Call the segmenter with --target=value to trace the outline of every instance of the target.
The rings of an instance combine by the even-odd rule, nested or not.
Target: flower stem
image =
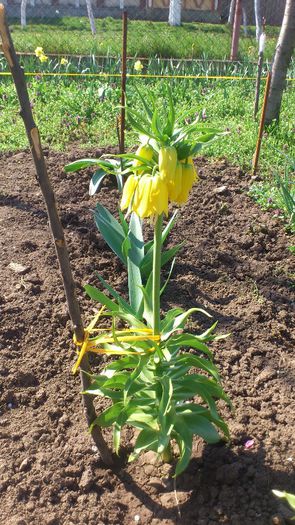
[[[162,235],[163,216],[161,213],[157,218],[155,225],[154,232],[154,239],[153,262],[153,329],[154,335],[158,335],[160,332],[160,283],[161,261]]]

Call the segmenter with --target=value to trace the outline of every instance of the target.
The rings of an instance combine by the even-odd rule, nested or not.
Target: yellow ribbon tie
[[[141,355],[146,353],[124,349],[121,350],[117,348],[99,348],[100,345],[104,344],[126,342],[150,341],[159,342],[162,336],[158,335],[154,335],[152,328],[139,328],[118,330],[114,332],[113,336],[106,334],[102,334],[90,339],[91,334],[95,332],[105,332],[107,328],[94,328],[99,319],[105,307],[102,307],[101,309],[84,331],[84,338],[82,342],[78,342],[75,336],[73,338],[75,344],[81,348],[78,354],[78,358],[72,370],[75,375],[81,363],[84,356],[88,351],[99,354],[116,355]],[[150,352],[156,351],[154,346],[147,350]],[[134,335],[125,335],[130,333]],[[143,335],[135,335],[135,333]]]
[[[73,367],[72,371],[74,375],[76,373],[87,350],[90,334],[93,329],[95,325],[98,321],[102,313],[105,308],[105,306],[103,306],[99,311],[97,315],[92,320],[84,331],[84,337],[83,342],[78,342],[75,335],[74,335],[73,339],[74,343],[78,346],[81,346],[81,349],[78,355],[78,357],[77,361]]]

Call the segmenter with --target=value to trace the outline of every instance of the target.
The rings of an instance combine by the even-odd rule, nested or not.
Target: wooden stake
[[[70,317],[72,321],[77,341],[83,341],[84,335],[84,329],[79,306],[75,292],[75,286],[71,270],[69,256],[63,230],[56,206],[55,196],[48,175],[38,129],[34,121],[30,104],[24,73],[19,64],[6,20],[4,4],[0,4],[0,33],[3,51],[9,65],[15,85],[21,108],[20,114],[23,119],[31,150],[36,170],[36,177],[39,184],[45,201],[52,235],[61,272]],[[91,435],[101,455],[103,461],[110,466],[113,464],[112,455],[105,442],[99,427],[94,425]],[[88,426],[92,423],[96,417],[95,409],[92,400],[92,396],[87,395],[83,395],[83,404]],[[91,372],[87,356],[82,359],[80,376],[83,391],[87,389],[91,383],[87,373]]]
[[[232,40],[231,51],[230,60],[232,61],[237,59],[239,44],[240,31],[242,16],[242,5],[241,0],[236,0],[235,12],[233,29]]]
[[[121,81],[121,108],[120,129],[120,153],[125,153],[125,114],[126,92],[126,84],[127,62],[127,12],[128,11],[124,10],[122,16],[122,27],[123,31],[122,42],[122,58]]]
[[[265,120],[266,111],[269,94],[270,89],[271,77],[271,72],[268,72],[266,83],[263,103],[261,116],[259,129],[258,136],[255,153],[254,155],[252,167],[252,174],[255,175],[258,165],[260,151]]]

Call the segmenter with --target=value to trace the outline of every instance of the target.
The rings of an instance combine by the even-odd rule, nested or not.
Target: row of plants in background
[[[29,90],[30,98],[36,120],[41,130],[43,142],[55,149],[63,149],[73,141],[81,143],[81,147],[93,147],[118,144],[115,126],[120,96],[120,80],[114,78],[109,81],[98,79],[47,78],[29,77]],[[196,102],[197,112],[207,124],[215,123],[228,129],[230,134],[225,144],[221,145],[218,141],[210,145],[207,151],[209,157],[226,157],[231,163],[240,165],[246,169],[250,169],[250,163],[256,143],[258,126],[253,120],[254,86],[253,81],[243,81],[189,80],[177,79],[168,81],[173,93],[177,112],[190,109],[191,99]],[[290,114],[295,111],[295,91],[290,84],[284,96],[280,126],[268,130],[263,140],[260,165],[263,172],[269,170],[269,157],[271,157],[271,166],[280,173],[282,164],[280,149],[291,157],[295,158],[294,134]],[[14,150],[26,147],[26,141],[22,131],[22,123],[19,116],[15,91],[10,78],[4,78],[0,84],[0,119],[1,151]],[[160,101],[164,99],[164,80],[130,78],[127,84],[128,97],[134,108],[138,107],[139,99],[135,86],[151,88]],[[126,142],[128,148],[134,144],[135,134],[127,128]],[[55,98],[58,89],[59,99]],[[13,126],[14,134],[10,133]],[[110,127],[109,122],[115,124]]]
[[[129,296],[128,302],[98,275],[100,281],[109,295],[94,286],[86,285],[86,293],[100,304],[98,313],[89,325],[86,338],[80,349],[74,372],[79,366],[85,352],[119,356],[91,378],[91,385],[85,393],[109,399],[109,405],[91,425],[113,428],[114,448],[118,454],[122,428],[127,424],[139,431],[130,460],[134,460],[143,451],[151,450],[162,456],[164,461],[172,461],[174,441],[178,446],[178,460],[174,475],[180,474],[187,466],[191,457],[193,436],[198,435],[211,444],[229,438],[228,427],[218,411],[217,400],[231,404],[222,388],[219,373],[213,361],[213,355],[207,344],[224,336],[215,336],[216,323],[199,335],[188,332],[186,326],[189,317],[197,312],[210,317],[203,309],[195,308],[185,311],[176,307],[160,316],[160,299],[168,283],[180,245],[167,249],[162,248],[176,218],[174,213],[168,221],[171,206],[185,204],[193,185],[198,179],[192,159],[204,145],[211,142],[221,135],[218,130],[196,120],[185,124],[185,113],[177,119],[171,93],[168,89],[168,100],[165,110],[156,105],[154,96],[138,92],[142,105],[142,110],[127,109],[128,122],[139,136],[141,143],[135,154],[122,154],[110,158],[82,159],[65,167],[66,171],[73,172],[85,167],[94,166],[98,168],[91,181],[90,194],[96,193],[104,175],[116,176],[120,188],[122,184],[122,178],[127,179],[123,188],[118,221],[107,209],[98,204],[94,214],[96,223],[102,235],[113,251],[127,267]],[[153,241],[145,241],[144,222],[148,218],[153,230]],[[170,270],[166,282],[161,282],[161,267],[169,262]]]
[[[227,25],[186,23],[179,27],[171,27],[166,22],[136,21],[128,21],[128,54],[134,56],[159,56],[169,58],[209,58],[225,59],[229,58],[231,46],[231,31]],[[21,29],[18,21],[11,24],[16,50],[24,52],[33,52],[37,46],[42,46],[49,53],[88,54],[103,55],[110,54],[117,55],[121,54],[122,32],[122,20],[106,19],[96,19],[97,34],[94,38],[89,31],[89,21],[86,17],[78,18],[63,17],[45,24],[43,19],[30,21],[25,29]],[[241,35],[239,51],[241,59],[251,57],[255,59],[257,54],[257,45],[255,35],[255,28],[249,28],[249,37]],[[279,28],[268,28],[268,38],[265,55],[270,60],[275,48]]]
[[[141,73],[145,74],[166,75],[185,75],[189,76],[191,75],[242,76],[240,77],[256,76],[257,72],[257,64],[256,55],[246,57],[242,60],[238,61],[220,60],[215,60],[210,57],[205,55],[198,59],[191,59],[163,58],[154,54],[145,58],[138,55],[127,58],[127,74],[137,74]],[[76,73],[104,73],[108,74],[112,73],[117,74],[121,73],[121,55],[114,56],[108,52],[104,55],[97,56],[92,54],[72,56],[71,54],[60,54],[56,55],[49,53],[47,49],[41,46],[37,46],[32,54],[20,54],[20,61],[26,72],[33,72]],[[295,60],[293,59],[290,64],[287,77],[294,78],[295,74]],[[265,59],[261,75],[265,75],[270,68],[271,63]],[[8,66],[6,61],[0,57],[0,71],[8,71]]]
[[[205,58],[196,60],[164,59],[156,56],[148,58],[136,57],[127,58],[127,74],[143,74],[181,76],[199,75],[230,76],[238,76],[242,77],[255,76],[257,71],[257,63],[252,59],[233,62]],[[112,55],[100,56],[91,55],[87,56],[55,55],[48,54],[47,50],[38,46],[33,54],[27,55],[20,55],[20,61],[26,72],[75,73],[86,74],[84,73],[121,74],[121,57]],[[8,71],[8,66],[5,60],[0,58],[0,71]],[[291,79],[295,74],[295,63],[293,60],[289,69],[288,75]],[[262,74],[265,76],[271,65],[267,60],[263,67]],[[38,52],[42,48],[42,53]]]

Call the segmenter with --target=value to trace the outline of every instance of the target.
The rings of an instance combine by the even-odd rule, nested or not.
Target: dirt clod
[[[201,159],[197,162],[202,180],[195,187],[187,205],[182,208],[167,243],[167,249],[179,242],[184,243],[163,298],[162,309],[204,307],[218,323],[219,333],[232,335],[211,346],[226,392],[233,401],[234,414],[221,403],[219,407],[230,428],[233,438],[230,444],[207,445],[200,439],[194,439],[192,459],[187,470],[176,481],[177,504],[174,490],[173,465],[162,465],[155,454],[148,452],[131,464],[124,460],[137,435],[130,429],[124,430],[121,463],[112,471],[104,467],[87,431],[81,400],[79,378],[73,376],[71,370],[76,358],[61,279],[43,202],[29,152],[0,156],[0,230],[1,248],[0,419],[1,522],[6,525],[130,525],[140,515],[139,525],[279,525],[286,521],[271,488],[295,493],[293,463],[285,459],[294,457],[295,390],[294,377],[294,290],[291,285],[295,258],[287,249],[293,242],[278,219],[258,208],[247,195],[251,177],[224,161],[210,164]],[[87,324],[98,306],[84,295],[83,285],[88,282],[100,286],[95,276],[95,270],[126,298],[127,287],[126,270],[104,242],[94,224],[92,210],[98,201],[116,214],[119,195],[113,180],[105,180],[99,195],[88,197],[91,170],[65,175],[63,167],[66,163],[84,157],[99,156],[103,151],[73,151],[69,153],[47,153],[47,163],[65,230],[80,305]],[[197,334],[211,325],[203,316],[191,317],[189,328]],[[18,261],[31,271],[17,274],[9,265]],[[103,410],[109,402],[97,399],[97,410]],[[96,370],[106,361],[93,358]],[[106,430],[105,435],[110,447],[112,443],[111,432]],[[247,450],[245,443],[253,438],[255,445]]]

